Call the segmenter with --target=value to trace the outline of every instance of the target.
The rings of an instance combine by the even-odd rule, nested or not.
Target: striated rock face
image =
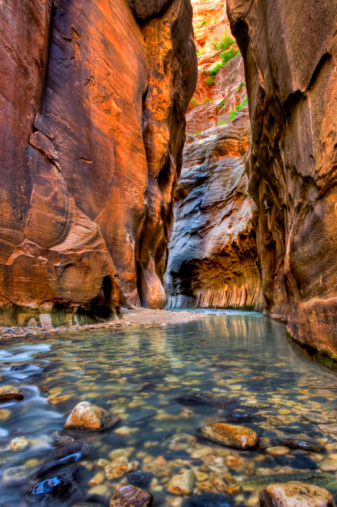
[[[336,327],[337,323],[337,234],[336,216],[337,196],[336,176],[337,172],[337,37],[336,33],[337,5],[335,1],[307,2],[304,9],[301,0],[276,0],[272,3],[261,0],[228,0],[228,9],[232,30],[244,55],[252,129],[252,145],[248,167],[251,193],[259,210],[258,249],[262,269],[263,291],[266,310],[273,316],[287,320],[290,334],[301,342],[332,356],[337,357]]]
[[[193,107],[193,101],[188,110],[187,119],[188,144],[185,148],[183,168],[175,194],[174,223],[169,250],[169,259],[165,280],[169,298],[169,307],[242,307],[258,309],[263,308],[260,273],[257,256],[256,231],[258,223],[257,208],[248,193],[248,179],[245,169],[246,154],[249,147],[250,126],[248,108],[244,103],[246,92],[242,57],[238,54],[218,71],[211,86],[205,86],[206,71],[217,61],[219,54],[213,44],[219,41],[228,28],[223,2],[210,3],[197,1],[193,3],[195,11],[194,23],[198,46],[206,49],[199,57],[199,78],[194,97],[200,105]],[[234,120],[229,119],[236,113]],[[240,105],[241,109],[235,110]]]
[[[106,317],[122,303],[164,306],[165,296],[162,281],[165,268],[169,226],[172,219],[172,187],[180,170],[184,139],[185,111],[194,90],[196,79],[196,58],[191,32],[192,9],[189,0],[143,2],[139,0],[131,1],[132,12],[126,0],[73,0],[30,0],[19,5],[4,4],[0,14],[2,67],[0,101],[0,162],[3,176],[0,185],[1,212],[0,217],[0,300],[3,308],[12,310],[7,322],[23,324],[29,317],[20,317],[19,308],[56,313],[62,310]],[[143,22],[138,25],[134,15]]]
[[[244,156],[248,147],[249,125],[247,111],[241,113],[227,126],[200,134],[199,139],[186,148],[184,154],[184,166],[176,191],[175,220],[171,239],[167,281],[167,286],[171,295],[169,301],[170,307],[242,307],[257,308],[261,306],[261,285],[257,263],[256,236],[257,218],[256,209],[248,194],[248,179],[245,171]]]

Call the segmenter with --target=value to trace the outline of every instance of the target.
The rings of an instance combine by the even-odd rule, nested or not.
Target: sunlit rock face
[[[165,305],[165,294],[162,283],[165,266],[169,226],[172,219],[172,188],[181,166],[181,155],[184,141],[185,111],[194,90],[196,79],[196,57],[191,31],[192,8],[188,0],[148,2],[132,1],[130,7],[126,0],[73,0],[28,0],[17,5],[3,4],[0,16],[1,59],[2,65],[0,103],[0,161],[2,172],[0,187],[1,210],[0,217],[0,296],[3,307],[13,309],[11,323],[25,323],[14,318],[20,307],[38,311],[73,310],[106,316],[121,304],[143,304],[156,307]]]
[[[252,143],[249,165],[250,192],[259,210],[259,224],[257,242],[262,271],[265,306],[270,315],[287,320],[289,332],[298,340],[330,355],[337,356],[337,223],[336,219],[337,199],[336,175],[337,171],[337,39],[336,31],[337,3],[333,0],[322,2],[303,2],[299,0],[276,0],[272,2],[261,0],[228,0],[228,9],[232,30],[239,43],[245,62],[252,128]]]
[[[248,108],[244,101],[246,94],[243,59],[239,54],[233,58],[217,72],[212,83],[207,83],[208,71],[219,59],[221,51],[214,46],[229,29],[223,2],[209,2],[193,1],[195,35],[199,52],[199,73],[197,87],[187,114],[187,144],[184,151],[182,172],[175,192],[174,223],[169,249],[169,260],[165,280],[169,298],[168,305],[173,308],[192,307],[225,307],[263,309],[260,271],[257,257],[256,232],[258,221],[257,208],[248,193],[248,179],[245,169],[250,136],[250,126]],[[236,111],[236,106],[240,107],[232,121],[230,112]]]

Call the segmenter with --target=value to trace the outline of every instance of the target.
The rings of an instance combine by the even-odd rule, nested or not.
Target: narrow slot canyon
[[[197,0],[0,0],[0,170],[0,507],[280,507],[335,507],[337,500],[337,213],[337,0]]]

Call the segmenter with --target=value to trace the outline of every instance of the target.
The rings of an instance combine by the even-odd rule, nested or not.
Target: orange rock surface
[[[1,211],[0,216],[0,298],[5,324],[23,324],[41,311],[55,315],[63,311],[93,317],[105,318],[122,304],[143,304],[154,307],[163,306],[166,299],[162,284],[171,214],[172,186],[180,169],[184,134],[185,111],[194,89],[196,78],[195,50],[191,34],[191,7],[188,0],[146,2],[132,0],[130,8],[124,0],[55,1],[54,10],[50,0],[29,0],[14,7],[7,3],[1,9],[0,59],[2,63],[0,103],[1,132],[0,160],[3,177],[0,186]]]
[[[233,33],[237,38],[245,60],[252,128],[252,144],[249,165],[250,192],[259,210],[258,249],[262,270],[263,290],[266,312],[271,316],[285,320],[288,324],[288,330],[295,339],[333,357],[337,358],[337,232],[336,219],[337,197],[336,173],[337,167],[337,37],[336,33],[337,3],[332,0],[324,2],[307,1],[305,5],[299,0],[277,0],[268,5],[262,0],[228,0],[228,9]]]

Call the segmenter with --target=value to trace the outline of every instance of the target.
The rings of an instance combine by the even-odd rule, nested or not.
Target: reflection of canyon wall
[[[105,314],[123,302],[160,307],[166,299],[162,283],[171,215],[172,186],[181,167],[181,154],[184,141],[185,111],[194,89],[196,78],[195,48],[191,35],[192,8],[188,0],[147,2],[130,0],[132,11],[125,0],[29,0],[25,2],[6,2],[0,9],[2,72],[0,78],[0,162],[2,173],[0,188],[1,207],[0,218],[0,296],[3,307],[41,309],[77,309]]]
[[[199,53],[199,72],[197,88],[194,95],[196,106],[190,105],[187,116],[188,143],[184,151],[183,168],[175,194],[174,225],[169,247],[169,262],[165,279],[169,297],[169,307],[245,307],[262,309],[260,273],[257,261],[256,237],[257,219],[257,208],[248,194],[248,180],[245,170],[246,153],[248,149],[250,128],[248,109],[246,105],[230,121],[230,111],[243,102],[246,95],[242,55],[237,55],[218,71],[212,84],[207,84],[208,71],[219,59],[220,52],[214,46],[229,28],[223,1],[205,2],[194,0],[193,4],[195,35]]]
[[[232,30],[239,43],[245,62],[252,129],[252,144],[249,165],[250,192],[259,210],[258,248],[261,263],[265,304],[271,315],[287,320],[290,333],[301,342],[337,357],[337,113],[337,4],[335,0],[322,2],[294,0],[228,0],[228,9]]]

